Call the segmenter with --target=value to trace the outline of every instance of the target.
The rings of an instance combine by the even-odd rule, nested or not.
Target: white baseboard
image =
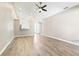
[[[12,42],[14,38],[12,38],[4,47],[0,53],[1,56],[2,54],[7,48],[11,43]]]
[[[26,36],[34,36],[32,35],[19,35],[21,36],[16,36],[9,41],[4,47],[1,51],[0,54],[1,56],[3,53],[11,43],[15,37],[19,37]]]
[[[52,36],[47,36],[49,35],[40,34],[43,36],[50,37],[51,38],[55,38],[56,40],[60,40],[66,42],[70,44],[73,44],[79,46],[79,44],[77,43],[76,43],[69,41],[56,37]],[[0,53],[1,56],[2,54],[10,44],[13,40],[15,38],[12,38],[4,47]],[[18,37],[22,37],[20,36],[15,36]],[[27,35],[23,35],[21,36],[25,36]],[[31,36],[33,36],[32,34]]]
[[[19,35],[14,37],[20,37],[27,36],[25,37],[31,36],[35,36],[33,35]]]
[[[41,35],[51,38],[55,38],[56,40],[60,40],[68,43],[71,44],[79,46],[79,44],[74,42],[63,39],[56,37],[43,34],[41,34]]]

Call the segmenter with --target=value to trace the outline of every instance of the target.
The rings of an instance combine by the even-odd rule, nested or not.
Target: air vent
[[[63,8],[66,9],[68,9],[68,7]]]

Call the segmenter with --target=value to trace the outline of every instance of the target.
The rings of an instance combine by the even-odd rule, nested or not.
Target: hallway
[[[35,33],[34,37],[21,37],[15,38],[15,40],[11,47],[11,49],[10,47],[7,51],[6,49],[6,52],[3,53],[3,55],[8,56],[35,56],[33,55],[38,56],[72,56],[79,55],[79,47],[68,43],[66,42],[61,41],[56,39],[43,36],[37,34],[37,36]]]

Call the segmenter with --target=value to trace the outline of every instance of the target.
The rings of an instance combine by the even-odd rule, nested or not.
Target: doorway
[[[42,30],[42,23],[38,22],[35,24],[35,26],[34,30],[35,34],[40,34]]]

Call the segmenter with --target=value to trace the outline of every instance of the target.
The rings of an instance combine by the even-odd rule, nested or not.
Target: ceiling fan
[[[43,8],[47,7],[47,5],[43,5],[42,7],[42,2],[39,2],[39,5],[35,3],[35,4],[39,9],[39,13],[41,13],[43,11],[47,11],[47,10]]]

